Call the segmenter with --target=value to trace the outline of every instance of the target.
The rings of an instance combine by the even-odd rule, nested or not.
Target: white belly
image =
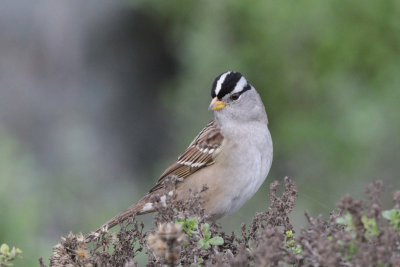
[[[212,217],[216,219],[232,214],[241,208],[258,190],[267,176],[271,166],[273,152],[271,136],[266,125],[261,125],[255,132],[260,135],[253,138],[248,136],[238,139],[230,136],[230,140],[242,140],[238,142],[223,141],[220,154],[216,158],[215,163],[196,172],[186,179],[181,185],[181,192],[187,192],[191,190],[197,191],[201,189],[203,185],[207,185],[208,189],[202,193],[205,211]],[[256,144],[254,140],[259,140]]]
[[[239,210],[258,190],[266,179],[272,163],[273,151],[271,136],[267,128],[267,133],[265,132],[264,138],[256,138],[262,142],[258,144],[251,143],[250,140],[240,145],[241,146],[235,145],[240,157],[235,156],[233,159],[230,155],[220,155],[225,160],[223,161],[234,162],[233,166],[227,166],[226,171],[223,177],[225,181],[222,191],[225,191],[220,198],[221,205],[216,217],[222,217],[227,216]]]

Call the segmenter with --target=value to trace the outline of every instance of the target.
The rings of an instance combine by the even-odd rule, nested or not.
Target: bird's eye
[[[230,97],[231,100],[238,100],[240,96],[240,93],[234,93],[236,94],[232,94]]]

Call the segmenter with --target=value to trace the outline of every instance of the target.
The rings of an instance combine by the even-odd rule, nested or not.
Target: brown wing
[[[183,154],[179,156],[178,160],[169,166],[160,177],[157,183],[150,191],[150,193],[162,188],[162,183],[168,175],[174,175],[180,178],[184,178],[197,171],[202,168],[206,167],[213,164],[223,140],[223,137],[214,119],[209,123],[206,126],[197,136],[192,142]]]

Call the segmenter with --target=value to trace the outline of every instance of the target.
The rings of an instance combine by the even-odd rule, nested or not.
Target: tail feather
[[[129,218],[130,216],[135,215],[141,215],[153,212],[152,205],[146,201],[146,198],[144,198],[139,201],[109,220],[94,232],[91,233],[87,238],[87,242],[89,242],[94,239],[97,238],[102,231],[110,229]],[[146,209],[146,205],[148,205],[147,207]]]

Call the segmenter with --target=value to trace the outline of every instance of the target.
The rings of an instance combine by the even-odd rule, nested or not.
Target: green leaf
[[[303,252],[302,247],[298,244],[299,245],[295,245],[297,246],[292,248],[294,254],[302,254]]]
[[[353,256],[357,254],[358,248],[356,244],[354,243],[350,243],[347,248],[347,259],[350,260]]]
[[[196,228],[198,227],[197,220],[197,218],[191,218],[187,220],[187,223],[188,225],[191,229]]]
[[[286,244],[287,247],[293,247],[295,242],[294,241],[292,238],[291,240],[287,241]]]
[[[203,232],[204,238],[205,240],[209,240],[211,238],[211,234],[209,230],[209,225],[208,223],[204,223],[203,226]]]
[[[181,219],[176,219],[175,222],[181,225],[185,233],[190,237],[194,234],[198,234],[198,231],[194,231],[193,229],[197,229],[198,227],[197,218],[193,217],[195,218]]]
[[[288,238],[292,238],[293,237],[293,233],[292,230],[288,230],[290,231],[286,231],[286,237]]]
[[[345,216],[337,218],[336,221],[336,223],[347,226],[345,230],[348,232],[354,230],[355,230],[355,228],[352,219],[352,215],[349,213],[348,212]]]
[[[394,209],[390,210],[387,210],[382,212],[382,216],[386,219],[390,221],[390,223],[394,229],[396,231],[400,231],[400,210],[398,209]]]
[[[0,247],[0,252],[5,255],[9,253],[9,246],[7,244],[3,243]]]
[[[209,244],[217,246],[223,245],[224,243],[224,241],[222,237],[217,236],[215,237],[214,237],[209,240]]]
[[[367,216],[363,215],[361,218],[361,220],[363,224],[365,229],[366,229],[365,236],[367,238],[371,237],[372,236],[376,236],[379,234],[379,230],[377,226],[375,218],[368,218]]]
[[[10,259],[14,259],[16,255],[16,251],[15,247],[13,247],[10,252],[9,255]]]
[[[382,212],[383,219],[384,218],[388,220],[391,220],[392,219],[392,215],[391,214],[393,210],[386,210]]]
[[[209,242],[203,239],[200,239],[198,243],[198,247],[201,248],[208,250],[210,247],[210,246]]]

